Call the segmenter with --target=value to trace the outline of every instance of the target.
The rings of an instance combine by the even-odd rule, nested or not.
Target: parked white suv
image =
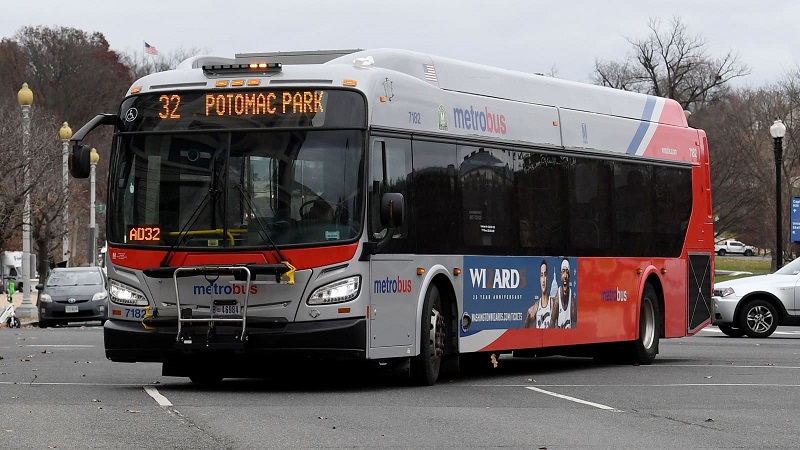
[[[752,338],[764,338],[770,336],[779,325],[800,326],[800,263],[800,257],[771,274],[741,278],[715,283],[714,287],[712,324],[717,325],[724,334],[734,337],[748,336]]]
[[[743,243],[735,240],[724,240],[715,244],[715,252],[720,256],[724,256],[728,253],[735,254],[741,254],[745,256],[751,256],[755,254],[755,247]]]

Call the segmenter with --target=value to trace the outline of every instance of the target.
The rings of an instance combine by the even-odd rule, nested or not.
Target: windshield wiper
[[[282,254],[277,246],[271,238],[270,233],[266,225],[262,221],[262,217],[260,212],[252,202],[250,197],[244,189],[243,185],[240,182],[236,187],[248,209],[254,218],[259,227],[256,231],[257,231],[262,240],[267,241],[278,256],[280,258],[278,262],[288,261]]]
[[[203,198],[198,206],[178,233],[178,238],[168,250],[161,262],[159,267],[168,267],[171,257],[175,250],[179,248],[188,234],[187,231],[194,223],[199,218],[200,214],[210,200],[218,194],[217,188],[211,187]]]

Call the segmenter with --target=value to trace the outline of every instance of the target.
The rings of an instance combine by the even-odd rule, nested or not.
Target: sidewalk
[[[29,298],[34,307],[32,311],[33,317],[22,317],[19,313],[19,307],[22,303],[23,299],[23,292],[16,292],[13,296],[13,302],[16,314],[22,325],[22,326],[29,325],[34,325],[38,324],[38,317],[37,310],[35,309],[37,298],[37,291],[35,290],[31,293]],[[0,299],[4,308],[7,304],[7,294],[0,294]]]

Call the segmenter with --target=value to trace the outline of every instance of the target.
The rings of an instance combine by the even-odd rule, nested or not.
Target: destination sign
[[[253,116],[283,114],[315,114],[324,111],[323,103],[324,91],[285,91],[277,92],[204,94],[204,116],[241,116],[248,115]],[[159,95],[160,110],[157,116],[163,119],[180,119],[183,109],[192,109],[193,103],[186,103],[180,94]],[[195,114],[197,111],[188,111]]]
[[[340,127],[363,127],[366,123],[366,108],[363,96],[359,92],[337,89],[296,89],[274,90],[262,89],[258,90],[237,90],[187,91],[148,93],[130,97],[123,103],[120,115],[125,131],[155,131],[235,128],[309,127],[335,126]]]

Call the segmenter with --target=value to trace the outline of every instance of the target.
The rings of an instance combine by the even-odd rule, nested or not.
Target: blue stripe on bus
[[[656,98],[648,95],[640,124],[626,152],[628,154],[635,154],[643,140],[647,130],[649,128],[656,102]]]

